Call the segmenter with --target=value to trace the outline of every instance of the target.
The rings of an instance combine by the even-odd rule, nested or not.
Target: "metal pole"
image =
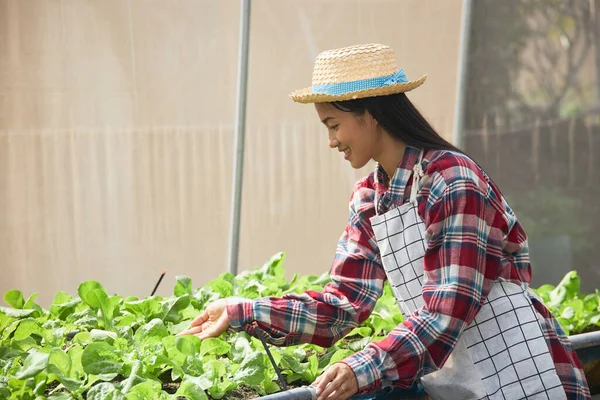
[[[592,42],[594,51],[595,59],[596,86],[594,102],[594,106],[596,107],[600,106],[600,23],[599,19],[600,13],[600,0],[590,0],[590,10],[592,22]]]
[[[458,67],[457,86],[456,93],[457,93],[454,116],[454,121],[453,140],[455,146],[462,149],[463,141],[464,110],[465,104],[467,80],[469,43],[471,22],[472,0],[463,0],[459,52]]]
[[[240,222],[243,175],[244,147],[245,132],[247,85],[248,63],[249,33],[251,0],[241,0],[240,44],[239,49],[238,80],[237,95],[234,163],[232,209],[229,254],[229,272],[237,276],[238,264]]]

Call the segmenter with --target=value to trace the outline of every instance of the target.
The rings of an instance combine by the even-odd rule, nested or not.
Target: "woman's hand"
[[[323,374],[316,379],[312,386],[316,386],[316,391],[318,396],[318,400],[344,400],[349,398],[358,392],[358,385],[355,374],[349,366],[341,362],[338,362],[329,367]]]
[[[227,330],[230,326],[226,309],[226,299],[220,299],[208,305],[202,313],[192,321],[190,329],[181,332],[176,336],[181,336],[193,334],[202,339],[213,337],[217,337]]]

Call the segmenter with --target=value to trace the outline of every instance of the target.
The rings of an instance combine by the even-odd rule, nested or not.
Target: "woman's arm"
[[[366,186],[365,179],[358,183],[353,192],[350,202],[350,216],[348,224],[338,243],[335,257],[330,273],[332,282],[326,285],[323,292],[307,291],[301,294],[288,294],[281,298],[269,297],[252,300],[248,299],[229,300],[227,312],[231,328],[237,331],[244,330],[251,334],[255,331],[252,322],[256,321],[259,327],[267,333],[269,342],[276,345],[285,346],[300,343],[311,343],[326,347],[330,346],[351,331],[369,316],[382,292],[385,273],[379,261],[376,244],[370,227],[369,218],[374,215],[373,199],[374,191]]]

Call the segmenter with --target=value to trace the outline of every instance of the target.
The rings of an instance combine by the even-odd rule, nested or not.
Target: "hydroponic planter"
[[[590,388],[591,394],[600,394],[600,331],[595,331],[593,332],[585,333],[568,336],[571,342],[573,347],[576,352],[583,367],[588,384]]]

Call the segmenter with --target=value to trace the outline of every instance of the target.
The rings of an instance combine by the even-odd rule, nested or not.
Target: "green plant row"
[[[284,277],[283,253],[278,253],[260,268],[234,275],[225,273],[201,288],[194,290],[190,277],[177,276],[172,297],[153,296],[144,298],[109,295],[99,282],[85,281],[78,288],[78,296],[74,297],[64,292],[57,293],[48,311],[35,303],[36,293],[26,299],[19,290],[11,290],[3,296],[10,307],[0,307],[0,399],[90,399],[95,400],[140,399],[222,399],[242,387],[250,387],[258,396],[280,391],[277,375],[266,354],[260,341],[244,333],[224,333],[221,337],[201,340],[194,336],[176,337],[206,305],[217,299],[232,296],[252,298],[298,293],[311,289],[319,291],[330,281],[328,275],[294,276],[290,282]],[[363,348],[368,343],[382,338],[402,321],[402,316],[387,283],[384,294],[378,301],[374,311],[366,321],[329,349],[307,344],[282,348],[270,346],[271,353],[289,385],[310,384],[328,366]],[[600,318],[598,293],[584,296],[579,294],[579,276],[571,271],[556,288],[546,284],[536,291],[556,314],[566,331],[573,333],[596,327]]]

